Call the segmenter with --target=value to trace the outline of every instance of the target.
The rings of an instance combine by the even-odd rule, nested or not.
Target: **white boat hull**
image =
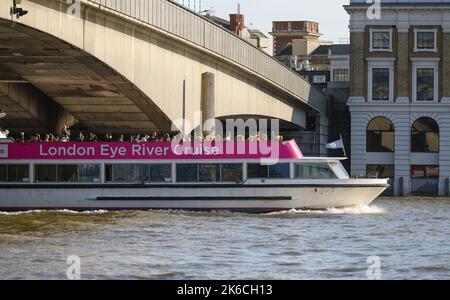
[[[121,186],[95,185],[76,186],[46,185],[16,185],[0,186],[1,199],[0,200],[0,211],[15,211],[36,209],[107,210],[207,210],[218,210],[256,212],[263,212],[296,209],[318,209],[337,208],[367,205],[374,201],[388,186],[386,179],[363,180],[347,179],[349,180],[303,181],[293,181],[288,184],[274,181],[270,182],[249,183],[238,185],[210,185],[206,184],[190,185],[181,185],[173,184],[165,186],[157,185],[125,185]]]

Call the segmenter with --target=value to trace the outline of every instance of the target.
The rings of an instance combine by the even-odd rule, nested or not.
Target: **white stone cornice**
[[[396,57],[380,57],[376,56],[378,57],[366,57],[366,61],[371,62],[394,62],[396,61]]]
[[[365,31],[365,26],[363,25],[349,25],[349,29],[350,33],[357,32],[355,33],[360,33]]]
[[[408,97],[399,97],[396,99],[396,103],[409,103],[410,101]]]
[[[410,60],[413,62],[438,62],[442,59],[439,57],[410,57]]]

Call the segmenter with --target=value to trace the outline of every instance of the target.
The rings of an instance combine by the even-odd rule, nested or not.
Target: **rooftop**
[[[348,44],[334,44],[336,45],[331,45],[331,55],[350,55],[350,45]]]

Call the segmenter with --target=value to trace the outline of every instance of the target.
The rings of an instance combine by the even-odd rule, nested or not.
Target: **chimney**
[[[242,37],[242,32],[245,27],[244,18],[244,17],[240,12],[240,4],[238,4],[238,13],[236,14],[230,14],[230,31],[234,32],[236,35]]]

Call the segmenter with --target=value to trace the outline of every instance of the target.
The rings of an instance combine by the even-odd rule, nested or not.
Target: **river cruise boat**
[[[161,210],[216,211],[229,211],[255,213],[300,209],[326,209],[367,205],[375,199],[389,186],[387,179],[351,179],[340,162],[343,158],[306,158],[294,141],[282,142],[245,142],[201,143],[132,143],[122,142],[16,143],[3,138],[0,142],[0,211],[50,210],[63,209],[81,211],[90,210]]]

